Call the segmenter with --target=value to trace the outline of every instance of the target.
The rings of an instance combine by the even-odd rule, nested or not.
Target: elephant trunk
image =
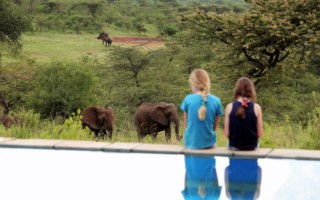
[[[175,130],[176,138],[179,142],[182,138],[182,135],[179,135],[179,120],[178,116],[174,116],[173,118],[173,122],[175,125]]]

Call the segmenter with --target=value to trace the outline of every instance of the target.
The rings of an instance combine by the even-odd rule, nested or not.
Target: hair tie
[[[206,107],[207,107],[207,100],[202,100],[202,105]]]
[[[247,108],[248,106],[248,99],[247,98],[243,98],[243,100],[241,106]]]

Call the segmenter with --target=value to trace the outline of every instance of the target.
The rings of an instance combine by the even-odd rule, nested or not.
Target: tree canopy
[[[228,60],[232,60],[235,68],[238,68],[242,74],[254,79],[257,84],[262,78],[268,75],[269,71],[274,68],[280,66],[279,63],[283,62],[289,55],[296,56],[303,60],[313,52],[319,48],[320,34],[320,14],[319,10],[320,6],[320,1],[290,0],[246,0],[251,5],[251,9],[246,12],[240,14],[231,12],[221,14],[213,12],[207,12],[200,10],[195,14],[183,17],[182,20],[189,29],[191,33],[188,38],[193,38],[195,42],[200,41],[206,41],[212,43],[220,42],[221,45],[229,54]]]
[[[13,9],[13,4],[6,0],[1,0],[0,3],[0,42],[5,42],[14,43],[18,42],[20,38],[23,31],[26,31],[29,26],[27,20],[23,18],[16,9]]]

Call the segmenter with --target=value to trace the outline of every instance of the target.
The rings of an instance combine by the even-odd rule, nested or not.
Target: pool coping
[[[230,150],[226,147],[217,147],[209,149],[198,150],[188,149],[181,145],[160,144],[138,143],[134,143],[116,142],[112,143],[108,142],[104,142],[72,140],[63,140],[41,139],[27,139],[3,138],[0,138],[0,148],[16,148],[39,149],[66,150],[89,151],[112,152],[135,153],[145,153],[168,154],[196,155],[199,156],[220,156],[247,159],[267,158],[280,159],[291,159],[314,160],[320,160],[320,151],[314,150],[292,149],[282,149],[262,148],[252,151],[238,151]]]

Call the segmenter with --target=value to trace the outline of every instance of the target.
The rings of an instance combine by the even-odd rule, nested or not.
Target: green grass
[[[30,33],[22,35],[22,54],[28,57],[34,59],[38,63],[47,63],[53,60],[59,60],[71,62],[80,60],[86,58],[101,60],[103,59],[105,54],[104,52],[105,48],[109,48],[103,45],[101,40],[96,39],[99,34],[91,34],[87,33],[79,34],[67,34],[49,33],[46,32],[42,33]],[[130,37],[135,35],[122,34],[114,34],[118,37]],[[115,43],[114,41],[113,45],[132,46],[132,44]],[[146,35],[141,35],[141,37],[146,37]],[[155,49],[160,47],[154,47]]]
[[[101,40],[96,39],[97,35],[95,34],[79,34],[81,35],[73,34],[64,34],[42,33],[35,34],[27,34],[23,35],[22,40],[23,47],[22,52],[27,56],[33,58],[36,62],[45,63],[58,59],[58,60],[75,61],[81,59],[86,56],[97,58],[103,54],[104,47],[102,44]]]
[[[13,126],[10,128],[6,128],[0,125],[0,137],[6,137],[28,139],[53,139],[76,140],[80,140],[93,141],[93,134],[90,135],[88,129],[82,129],[81,123],[78,117],[72,117],[68,119],[62,124],[53,120],[40,120],[37,116],[37,114],[29,113],[25,118],[25,122],[19,126]],[[260,141],[260,148],[275,148],[298,149],[320,149],[320,127],[319,122],[314,123],[305,128],[298,124],[290,124],[292,123],[271,126],[265,123],[264,126],[264,134]],[[170,142],[166,142],[164,132],[159,132],[156,140],[153,140],[151,136],[146,136],[140,141],[138,140],[137,133],[132,125],[125,130],[115,128],[112,140],[107,139],[103,142],[131,142],[135,143],[139,142],[143,143],[162,144],[183,145],[183,138],[181,141],[177,141],[174,133],[172,133]],[[226,147],[228,143],[227,139],[223,134],[223,130],[221,126],[217,132],[217,147]],[[181,125],[179,133],[183,135],[184,128]]]

